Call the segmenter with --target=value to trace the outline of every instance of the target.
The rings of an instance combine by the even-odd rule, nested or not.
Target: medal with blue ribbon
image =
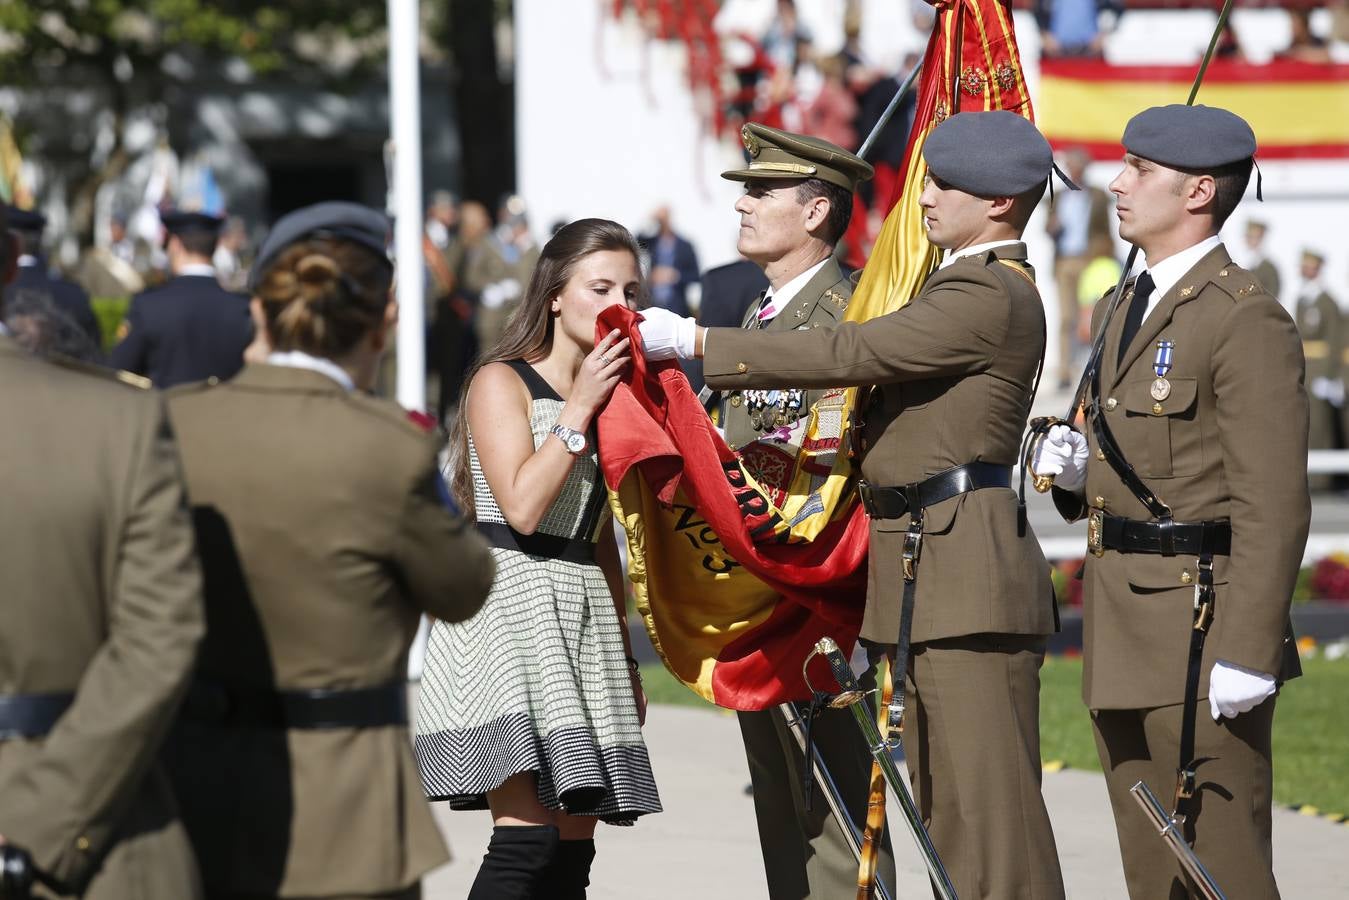
[[[1171,384],[1166,377],[1173,365],[1173,354],[1175,343],[1169,340],[1160,340],[1157,345],[1157,352],[1153,366],[1155,374],[1159,377],[1151,384],[1150,395],[1155,401],[1162,402],[1171,394]]]

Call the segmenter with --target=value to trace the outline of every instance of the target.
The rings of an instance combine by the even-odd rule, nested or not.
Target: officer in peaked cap
[[[172,211],[161,214],[172,277],[163,285],[135,296],[119,331],[120,342],[110,354],[110,362],[117,367],[149,378],[157,388],[166,388],[189,382],[233,377],[243,365],[243,354],[253,335],[246,297],[226,291],[218,282],[212,260],[223,218],[196,211]]]
[[[802,331],[699,329],[692,322],[644,310],[643,348],[650,358],[702,356],[708,385],[725,390],[875,386],[862,413],[862,500],[872,520],[869,586],[861,636],[875,648],[890,647],[908,678],[905,747],[917,801],[959,896],[1063,897],[1063,888],[1054,840],[1040,788],[1038,672],[1056,619],[1049,569],[1032,530],[1021,523],[1011,478],[1045,345],[1045,315],[1021,235],[1054,170],[1050,146],[1031,123],[1010,112],[958,113],[932,130],[923,149],[930,176],[920,199],[930,242],[949,252],[909,305],[881,317]],[[813,165],[842,177],[850,164],[814,148],[810,160],[797,160],[762,145],[749,173]]]
[[[1292,319],[1252,273],[1233,263],[1218,233],[1248,187],[1257,148],[1248,123],[1223,108],[1174,105],[1144,110],[1124,130],[1125,166],[1109,187],[1117,195],[1120,236],[1141,248],[1145,269],[1127,285],[1116,314],[1106,321],[1109,296],[1095,310],[1093,329],[1105,334],[1103,356],[1087,402],[1085,436],[1059,426],[1039,450],[1036,472],[1055,475],[1054,501],[1069,520],[1087,517],[1090,550],[1085,571],[1084,699],[1090,709],[1132,898],[1199,896],[1177,862],[1136,807],[1129,788],[1142,780],[1184,819],[1185,835],[1220,886],[1250,898],[1278,897],[1271,866],[1271,729],[1277,689],[1300,672],[1288,622],[1289,605],[1310,524],[1307,473],[1308,408],[1301,343]]]
[[[821,139],[748,122],[740,133],[748,160],[746,166],[721,173],[723,178],[745,183],[734,207],[740,218],[738,252],[760,268],[769,283],[738,316],[742,328],[772,334],[832,327],[839,322],[853,289],[835,259],[835,247],[848,227],[858,183],[873,176],[872,166],[850,152]],[[803,782],[812,775],[781,711],[769,710],[737,713],[752,778],[757,821],[769,893],[775,897],[836,897],[856,891],[857,862],[838,823],[831,819],[828,805],[820,798],[807,810]],[[754,390],[706,391],[727,441],[760,483],[789,487],[774,480],[784,454],[798,455],[812,406],[822,399],[824,390],[792,387],[778,391]],[[811,729],[816,753],[850,806],[848,812],[857,828],[864,826],[871,761],[847,710],[822,710]],[[742,300],[712,293],[708,282],[701,297],[702,314]],[[887,837],[877,873],[886,884],[894,884],[893,861]]]
[[[36,292],[48,297],[57,308],[74,320],[98,347],[102,346],[101,331],[86,291],[74,282],[52,275],[42,251],[42,241],[47,219],[42,213],[6,205],[5,210],[10,228],[18,237],[17,277],[3,290],[6,301],[23,291]]]

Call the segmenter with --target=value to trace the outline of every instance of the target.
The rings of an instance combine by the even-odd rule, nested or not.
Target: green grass
[[[1279,698],[1274,730],[1275,802],[1290,805],[1310,804],[1323,812],[1349,815],[1349,708],[1349,660],[1304,659],[1304,677],[1289,684]],[[1080,699],[1081,659],[1049,658],[1042,671],[1041,710],[1042,758],[1082,770],[1101,771],[1088,715]],[[662,665],[643,665],[644,681],[649,702],[714,708],[677,681]]]

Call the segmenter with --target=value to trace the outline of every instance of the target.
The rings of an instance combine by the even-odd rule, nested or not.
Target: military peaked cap
[[[743,144],[750,157],[748,168],[724,171],[721,177],[734,181],[817,178],[852,191],[856,190],[858,183],[871,178],[874,173],[873,167],[857,156],[832,143],[815,137],[787,132],[756,123],[747,123],[742,127],[741,134]]]
[[[1177,169],[1201,170],[1215,168],[1253,158],[1257,147],[1254,132],[1244,119],[1225,109],[1200,105],[1191,106],[1173,104],[1166,106],[1149,108],[1135,115],[1126,125],[1122,139],[1125,149],[1137,156]]]
[[[963,112],[950,117],[933,129],[924,143],[923,154],[931,174],[941,181],[967,193],[986,198],[1017,196],[1046,181],[1054,169],[1053,153],[1048,142],[1033,124],[1022,116],[1008,111],[998,110],[983,112]]]
[[[47,221],[46,217],[39,212],[21,209],[12,205],[5,204],[5,212],[9,228],[27,232],[40,232],[45,228]]]
[[[223,218],[202,212],[196,211],[169,210],[160,212],[160,220],[170,234],[181,235],[191,233],[203,233],[214,234],[218,233],[224,222]]]
[[[388,243],[390,224],[388,217],[375,209],[351,202],[329,201],[305,207],[287,214],[277,221],[259,249],[255,264],[250,275],[249,289],[255,288],[264,273],[286,247],[303,239],[312,238],[336,238],[351,241],[368,248],[392,267],[392,262],[388,256]]]

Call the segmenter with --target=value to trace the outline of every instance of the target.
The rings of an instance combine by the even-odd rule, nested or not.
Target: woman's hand
[[[593,415],[612,393],[630,359],[628,351],[630,342],[628,338],[619,339],[621,332],[615,328],[597,343],[593,351],[585,357],[573,383],[570,399],[588,416]]]

